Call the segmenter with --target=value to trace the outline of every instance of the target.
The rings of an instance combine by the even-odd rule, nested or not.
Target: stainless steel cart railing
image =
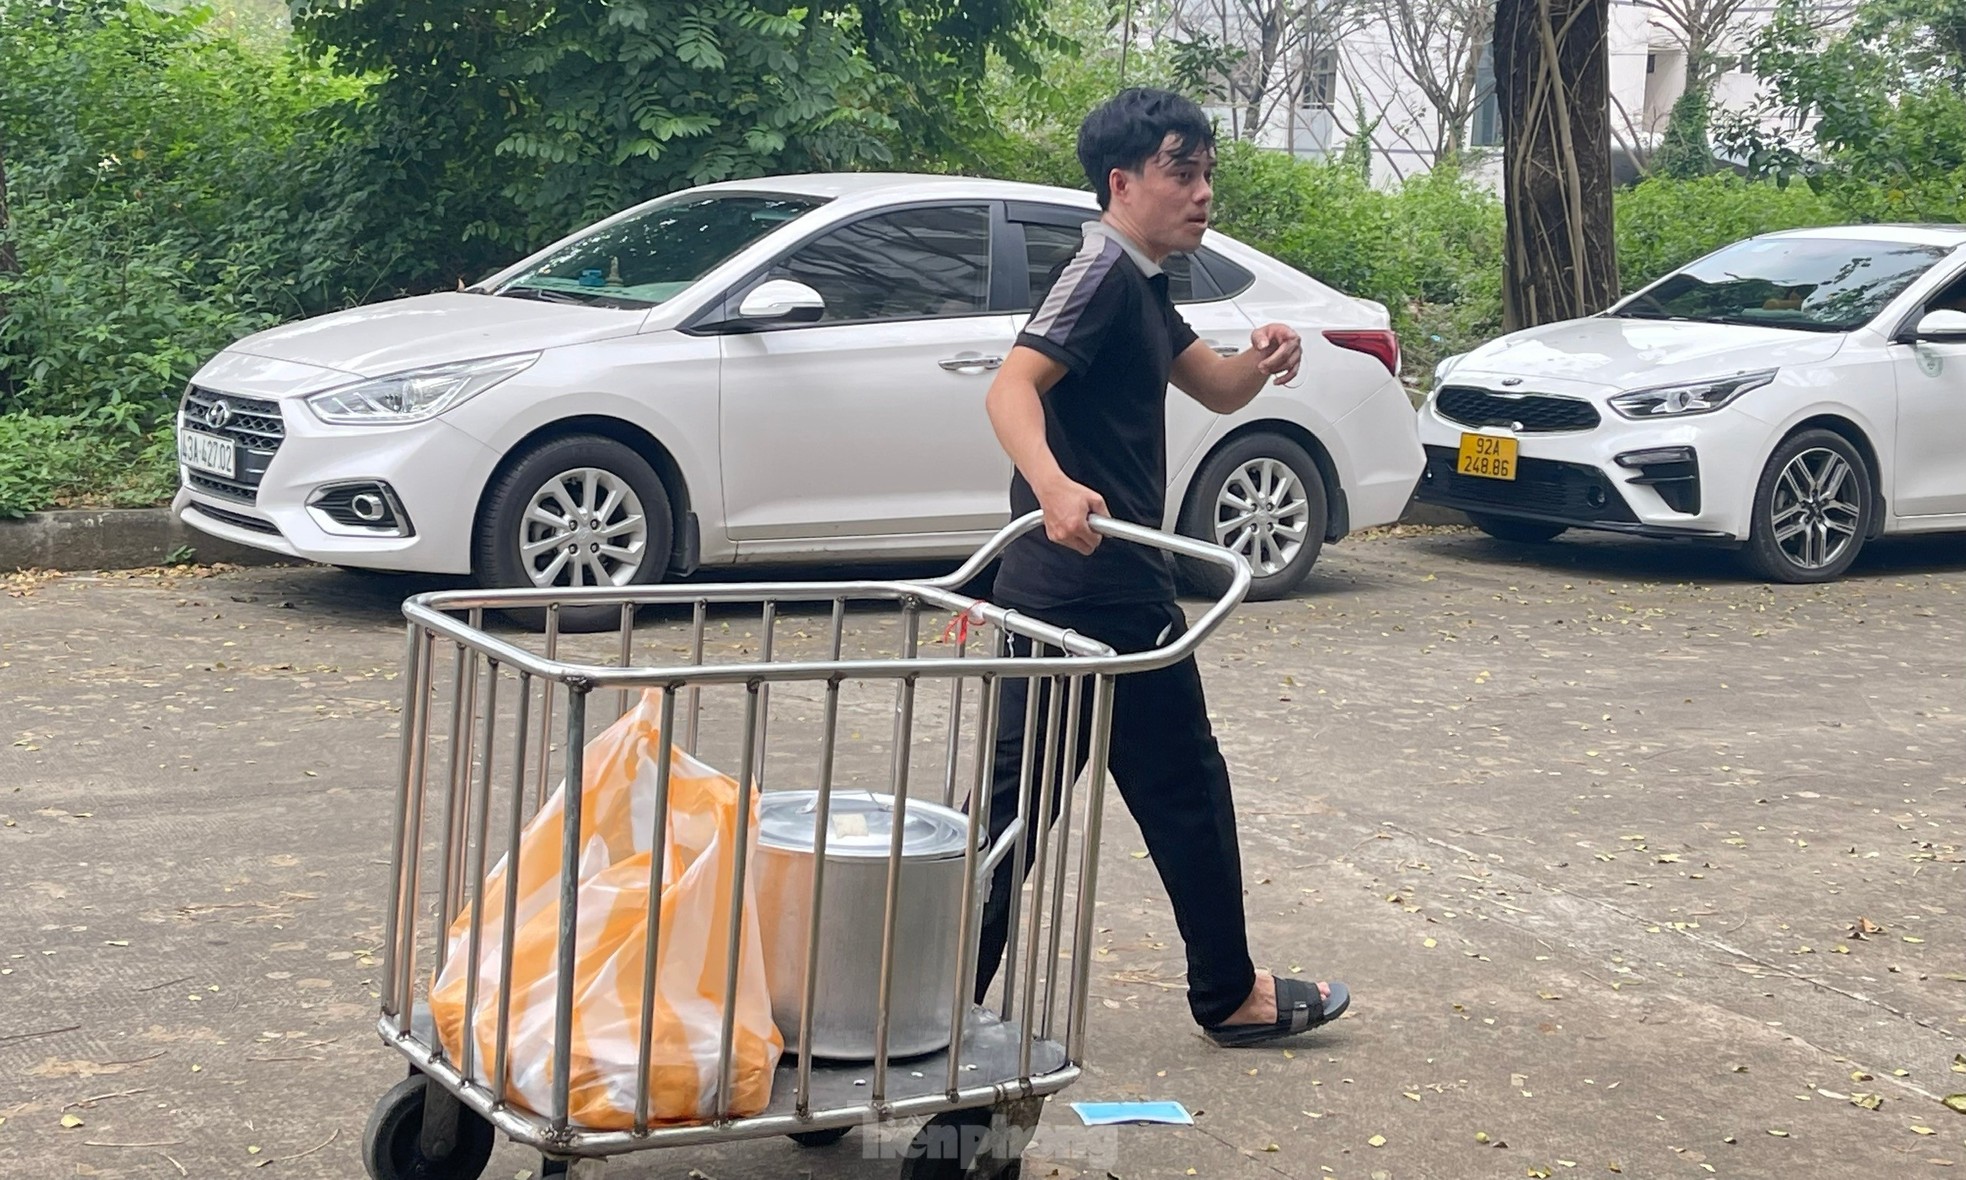
[[[1072,1083],[1084,1059],[1098,856],[1115,677],[1164,667],[1188,657],[1243,599],[1252,577],[1245,561],[1221,548],[1099,517],[1092,524],[1111,543],[1143,545],[1226,569],[1230,584],[1186,633],[1165,647],[1133,655],[962,593],[1015,538],[1042,525],[1036,513],[1004,528],[957,572],[934,580],[769,583],[427,593],[409,600],[402,748],[378,1030],[409,1060],[413,1076],[378,1107],[365,1148],[372,1173],[387,1173],[407,1156],[452,1156],[453,1165],[427,1174],[477,1176],[469,1154],[495,1130],[548,1156],[547,1174],[598,1174],[600,1158],[630,1151],[781,1135],[826,1142],[855,1125],[989,1107],[1020,1110],[1027,1142],[1039,1099]],[[568,1110],[582,792],[564,791],[552,1104],[539,1112],[504,1102],[515,1046],[501,1011],[490,1062],[476,1060],[473,1035],[454,1061],[437,1038],[422,1002],[455,919],[470,914],[469,954],[476,963],[484,931],[486,865],[501,855],[516,863],[520,832],[557,782],[581,783],[585,743],[635,692],[662,689],[657,824],[665,822],[668,754],[676,746],[734,770],[747,795],[789,775],[818,796],[801,1035],[788,1045],[765,1113],[728,1116],[744,857],[731,912],[716,1121],[681,1125],[651,1124],[647,1074],[652,988],[645,990],[636,1119],[629,1130],[596,1130],[571,1123]],[[892,795],[900,812],[911,797],[966,807],[970,828],[948,1050],[922,1059],[890,1061],[886,1029],[896,970],[895,928],[904,824],[897,815],[888,863],[876,1053],[872,1063],[817,1062],[809,1055],[830,792],[869,786]],[[1012,678],[1051,688],[1028,692],[1020,814],[987,849],[989,787],[1002,686]],[[978,883],[1007,855],[1030,885],[1015,898],[997,1001],[986,1009],[971,1003],[981,899]],[[619,631],[598,637],[561,634],[558,611],[573,606],[619,605]],[[1035,743],[1074,742],[1089,715],[1084,797]],[[543,634],[493,633],[486,612],[544,609]],[[511,979],[514,907],[493,904],[503,924],[501,979]],[[467,1030],[482,1006],[505,997],[480,994],[474,969],[465,1002]],[[661,928],[650,922],[644,963],[653,971]],[[923,619],[955,618],[948,631],[924,639]],[[1030,655],[1009,655],[1011,635],[1030,640]],[[739,847],[746,847],[749,806],[739,806]],[[658,829],[651,883],[663,880]]]

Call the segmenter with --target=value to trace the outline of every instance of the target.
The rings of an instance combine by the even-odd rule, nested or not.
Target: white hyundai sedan
[[[1419,426],[1428,461],[1417,498],[1465,511],[1479,528],[1505,540],[1540,543],[1573,527],[1738,544],[1752,570],[1775,582],[1821,582],[1843,574],[1867,539],[1881,534],[1966,529],[1966,226],[1860,226],[1783,232],[1732,244],[1663,278],[1599,315],[1514,333],[1440,365]]]
[[[1075,251],[1096,208],[1084,192],[964,178],[865,174],[788,176],[699,187],[651,201],[579,232],[468,289],[340,311],[255,334],[229,347],[195,374],[178,417],[182,486],[173,506],[187,524],[236,543],[343,566],[469,576],[490,587],[629,585],[741,562],[962,557],[1008,520],[1009,469],[984,412],[984,392],[1054,266]],[[1258,596],[1285,594],[1305,577],[1324,542],[1399,517],[1422,467],[1413,410],[1397,376],[1400,352],[1383,306],[1343,295],[1244,245],[1217,234],[1193,256],[1169,261],[1175,296],[1198,335],[1224,354],[1247,347],[1253,326],[1274,320],[1297,326],[1306,340],[1302,376],[1224,417],[1178,395],[1168,399],[1169,527],[1240,550],[1256,569]]]

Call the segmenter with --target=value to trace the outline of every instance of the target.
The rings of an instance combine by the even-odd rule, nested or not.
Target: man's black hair
[[[1080,125],[1077,144],[1077,155],[1103,210],[1111,203],[1110,173],[1115,167],[1138,174],[1160,152],[1170,133],[1179,137],[1172,154],[1178,160],[1215,146],[1214,128],[1197,103],[1181,95],[1162,89],[1131,87],[1092,111]]]

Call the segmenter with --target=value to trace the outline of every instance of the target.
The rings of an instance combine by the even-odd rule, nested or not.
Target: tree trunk
[[[1259,47],[1256,54],[1257,62],[1256,80],[1251,87],[1244,120],[1243,137],[1253,142],[1257,139],[1265,121],[1263,106],[1270,90],[1270,78],[1277,60],[1283,33],[1282,22],[1282,5],[1275,5],[1264,11],[1261,19]]]
[[[1503,285],[1505,330],[1511,331],[1599,312],[1619,295],[1613,225],[1607,51],[1608,0],[1500,0],[1494,46],[1498,96],[1504,123],[1504,200],[1506,232]]]

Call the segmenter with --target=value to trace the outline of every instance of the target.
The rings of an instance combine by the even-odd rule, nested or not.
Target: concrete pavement
[[[1245,607],[1203,651],[1204,674],[1237,783],[1252,936],[1269,966],[1351,983],[1353,1014],[1287,1050],[1217,1051],[1187,1024],[1178,944],[1153,870],[1115,799],[1101,869],[1108,951],[1095,962],[1090,1069],[1066,1099],[1175,1098],[1199,1113],[1194,1129],[1131,1127],[1089,1135],[1055,1101],[1025,1176],[1375,1177],[1945,1175],[1966,1164],[1966,1120],[1938,1100],[1965,1090],[1966,1008],[1961,741],[1966,694],[1958,641],[1966,541],[1944,539],[1875,545],[1851,578],[1830,587],[1770,587],[1741,579],[1722,552],[1591,537],[1523,549],[1454,529],[1406,529],[1332,547],[1301,597]],[[360,1176],[357,1146],[371,1103],[401,1072],[373,1035],[402,643],[397,601],[428,583],[310,568],[15,577],[0,586],[0,1176]],[[865,1130],[819,1152],[776,1143],[621,1160],[610,1177],[853,1177],[892,1174]],[[515,1177],[538,1160],[502,1145],[487,1176]]]

